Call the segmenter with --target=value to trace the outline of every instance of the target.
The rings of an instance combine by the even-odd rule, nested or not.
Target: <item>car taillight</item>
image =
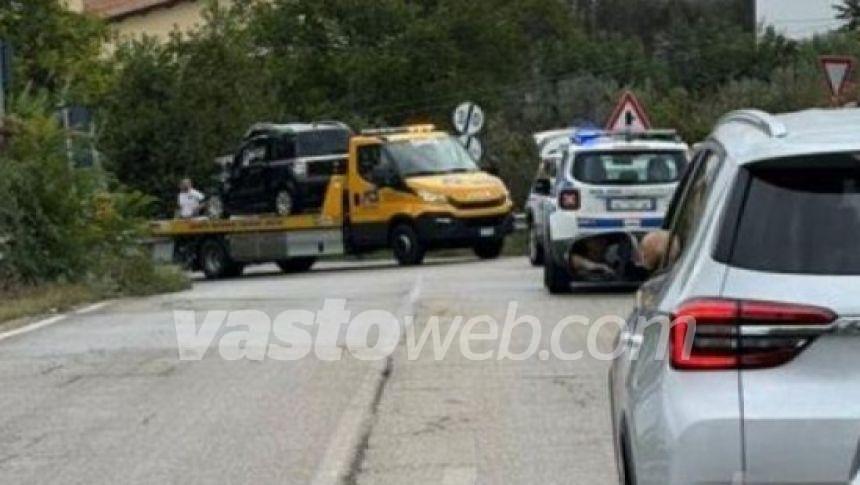
[[[563,210],[569,210],[574,211],[580,209],[580,194],[578,190],[574,189],[562,189],[559,194],[559,207]]]
[[[723,299],[695,299],[684,303],[676,311],[670,333],[670,360],[673,368],[685,370],[707,370],[764,368],[778,366],[791,360],[813,339],[825,332],[836,319],[836,315],[831,311],[823,308],[785,303]]]

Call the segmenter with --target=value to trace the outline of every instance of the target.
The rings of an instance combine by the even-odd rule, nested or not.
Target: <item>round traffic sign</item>
[[[477,104],[470,102],[463,102],[454,110],[453,120],[454,126],[458,133],[465,135],[474,135],[482,130],[485,120],[484,111]]]
[[[476,162],[480,161],[483,155],[483,147],[480,139],[474,136],[463,135],[459,137],[459,139],[461,144],[465,147],[467,151],[470,155]]]

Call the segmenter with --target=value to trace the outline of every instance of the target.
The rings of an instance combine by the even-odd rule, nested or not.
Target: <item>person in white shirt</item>
[[[186,178],[180,182],[180,190],[178,197],[179,216],[182,218],[193,218],[199,216],[204,206],[205,196],[200,192],[194,188],[190,179]]]

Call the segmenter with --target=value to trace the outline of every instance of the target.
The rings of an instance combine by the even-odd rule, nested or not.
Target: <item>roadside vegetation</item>
[[[281,0],[236,2],[226,9],[209,0],[204,25],[196,32],[176,32],[168,39],[116,39],[100,20],[67,11],[58,0],[0,1],[0,36],[11,44],[15,55],[0,160],[0,317],[39,311],[108,295],[145,294],[184,288],[188,281],[175,269],[154,267],[138,242],[145,237],[145,218],[172,214],[177,180],[190,175],[204,190],[217,170],[213,159],[232,150],[245,129],[257,120],[341,119],[356,128],[430,121],[449,129],[451,108],[464,99],[481,103],[490,117],[483,135],[486,164],[494,167],[509,185],[518,204],[524,202],[535,161],[529,133],[542,129],[604,122],[622,89],[633,89],[644,102],[656,126],[678,128],[689,143],[700,140],[721,113],[748,106],[776,112],[830,105],[816,59],[821,54],[860,55],[856,1],[847,1],[839,13],[846,29],[799,43],[753,27],[744,0],[485,0],[466,2],[459,0],[325,0]],[[95,131],[83,134],[64,129],[57,111],[79,104],[95,112]],[[70,154],[79,146],[98,148],[94,162],[81,167]],[[65,287],[71,297],[46,297],[43,306],[26,304],[22,295],[55,294]],[[31,310],[7,310],[10,304]]]
[[[178,33],[166,41],[126,40],[116,49],[114,80],[100,104],[100,145],[119,180],[159,199],[161,213],[170,214],[174,183],[187,172],[205,189],[216,168],[212,159],[231,151],[250,122],[265,120],[341,119],[357,128],[431,121],[448,130],[455,104],[468,99],[483,105],[490,116],[484,134],[485,162],[496,167],[511,188],[517,203],[523,202],[535,163],[528,134],[536,130],[589,123],[603,125],[622,89],[633,89],[645,104],[655,126],[678,128],[689,143],[701,140],[720,115],[735,108],[752,107],[777,112],[830,105],[816,59],[819,54],[860,54],[860,39],[851,28],[851,12],[845,13],[846,30],[799,43],[753,27],[747,1],[741,0],[482,0],[478,1],[442,0],[407,2],[403,0],[276,0],[243,3],[230,9],[210,7],[205,27],[194,33]]]
[[[56,2],[40,1],[5,5],[0,22],[0,37],[11,40],[17,53],[6,116],[2,120],[2,145],[0,151],[0,322],[24,316],[62,310],[90,301],[114,296],[139,295],[178,290],[188,286],[187,278],[175,268],[155,266],[140,241],[146,236],[146,219],[154,198],[123,185],[97,161],[87,166],[77,166],[71,153],[76,146],[93,147],[90,134],[65,129],[60,122],[56,107],[91,103],[103,96],[110,80],[111,66],[101,53],[108,30],[95,20],[68,13]]]

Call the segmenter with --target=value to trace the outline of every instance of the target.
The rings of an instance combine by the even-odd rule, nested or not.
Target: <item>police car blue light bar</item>
[[[638,131],[626,130],[616,131],[612,131],[592,129],[582,129],[573,133],[571,137],[571,142],[577,145],[583,146],[592,144],[601,139],[622,139],[628,141],[638,140],[643,141],[651,140],[658,141],[682,141],[677,131],[673,129],[654,129]]]

